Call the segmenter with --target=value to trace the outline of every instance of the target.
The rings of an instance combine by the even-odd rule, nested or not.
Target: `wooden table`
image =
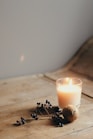
[[[20,77],[3,80],[0,81],[0,123],[1,121],[0,128],[0,139],[82,139],[93,139],[93,84],[92,80],[88,79],[87,77],[72,70],[71,69],[73,61],[70,61],[70,65],[69,63],[63,70],[63,68],[55,72],[38,75]],[[73,77],[71,76],[80,77],[83,81],[83,90],[82,94],[81,105],[79,109],[80,114],[79,118],[72,123],[65,125],[62,127],[56,127],[52,125],[50,118],[46,117],[41,117],[41,120],[35,120],[31,122],[29,122],[21,126],[13,126],[16,121],[16,120],[20,120],[20,117],[25,117],[23,118],[29,119],[31,118],[30,113],[31,115],[31,110],[35,107],[37,102],[41,102],[43,103],[47,98],[52,104],[53,105],[58,105],[57,99],[55,81],[60,77],[65,77],[63,76],[68,76]]]
[[[56,127],[52,125],[50,120],[48,119],[50,118],[43,118],[43,120],[39,120],[27,123],[25,125],[19,126],[17,127],[13,125],[16,121],[16,120],[20,120],[20,117],[25,117],[23,118],[29,119],[31,118],[30,114],[33,107],[35,107],[37,102],[41,102],[43,103],[47,98],[54,105],[58,105],[57,100],[55,82],[46,77],[42,75],[38,75],[36,76],[32,76],[22,77],[0,81],[0,123],[1,121],[0,128],[0,139],[31,139],[40,139],[53,139],[51,138],[57,139],[55,138],[62,139],[69,139],[70,136],[70,139],[78,139],[81,137],[85,139],[92,139],[93,129],[93,99],[82,94],[82,97],[81,106],[79,110],[80,111],[80,115],[78,119],[72,123],[64,126],[65,127]]]

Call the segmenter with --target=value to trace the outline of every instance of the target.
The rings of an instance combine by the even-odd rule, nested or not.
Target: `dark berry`
[[[50,103],[49,108],[52,108],[52,105]]]
[[[37,116],[37,114],[36,113],[32,113],[31,115],[33,119],[34,117],[34,120]]]
[[[36,117],[35,120],[38,120],[38,117]]]
[[[21,122],[17,120],[17,122],[16,120],[17,125],[21,125]]]
[[[22,116],[21,118],[21,123],[24,124],[26,123],[26,121]]]
[[[59,112],[59,107],[57,106],[52,108],[54,109],[54,112]]]
[[[37,102],[37,105],[40,105],[40,102]]]
[[[46,103],[48,103],[48,100],[46,100]]]
[[[63,123],[60,122],[58,125],[59,127],[63,127]]]

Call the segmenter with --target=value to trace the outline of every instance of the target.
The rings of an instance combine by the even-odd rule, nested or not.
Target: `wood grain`
[[[0,123],[1,121],[0,128],[0,138],[3,139],[39,139],[37,138],[45,139],[50,138],[48,139],[57,138],[64,138],[62,137],[68,138],[70,134],[71,136],[79,132],[80,136],[83,136],[84,131],[88,129],[92,128],[93,122],[93,103],[92,99],[87,97],[87,96],[82,95],[81,106],[79,110],[80,111],[80,115],[78,119],[74,122],[70,124],[63,126],[65,127],[58,128],[53,125],[51,121],[51,118],[47,117],[40,116],[38,121],[32,121],[31,118],[30,113],[31,115],[31,110],[36,107],[36,103],[39,102],[45,102],[46,99],[50,100],[53,105],[58,105],[56,93],[56,89],[55,82],[46,78],[42,76],[37,76],[33,77],[28,76],[26,77],[22,77],[6,80],[0,81]],[[15,120],[20,120],[21,115],[22,116],[27,119],[29,119],[29,122],[24,125],[17,127],[13,124],[17,121]],[[88,130],[90,134],[92,130]]]

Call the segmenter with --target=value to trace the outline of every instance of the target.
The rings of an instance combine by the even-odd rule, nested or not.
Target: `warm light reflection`
[[[20,61],[23,62],[25,58],[24,59],[24,55],[23,53],[20,57]]]
[[[70,79],[68,84],[71,85],[72,85],[72,79]]]

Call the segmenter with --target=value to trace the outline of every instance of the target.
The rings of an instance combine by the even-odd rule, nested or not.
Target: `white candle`
[[[62,79],[58,79],[57,82],[57,92],[59,105],[62,109],[63,108],[68,105],[74,105],[79,107],[80,105],[81,95],[82,87],[82,83],[80,79],[74,78],[70,79],[72,78],[60,78]]]

